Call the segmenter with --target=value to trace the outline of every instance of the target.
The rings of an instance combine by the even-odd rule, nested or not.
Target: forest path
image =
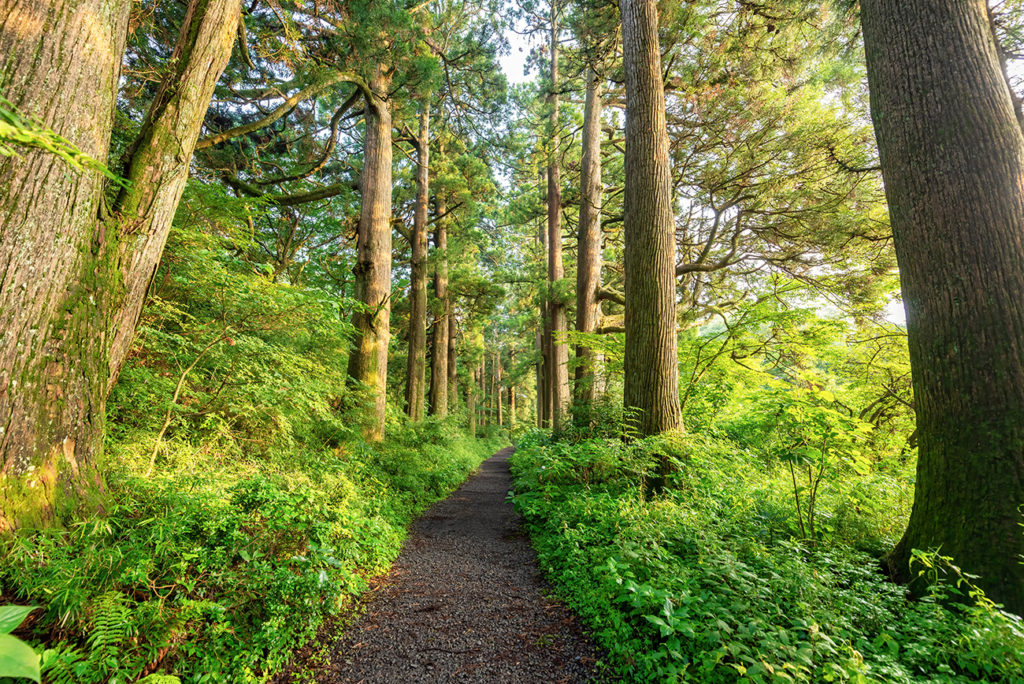
[[[540,577],[535,554],[506,495],[512,483],[508,462],[513,450],[510,446],[485,461],[474,475],[447,499],[435,505],[414,523],[400,557],[369,603],[365,614],[333,648],[328,664],[315,671],[317,682],[488,682],[591,682],[596,651],[583,634],[576,619],[564,607],[545,598],[545,585]]]

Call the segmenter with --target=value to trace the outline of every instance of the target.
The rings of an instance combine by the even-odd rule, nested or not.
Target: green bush
[[[918,568],[940,576],[929,597],[908,602],[903,588],[892,584],[881,574],[879,560],[857,547],[888,548],[892,531],[902,526],[901,509],[890,506],[906,494],[885,476],[866,474],[855,483],[822,488],[819,513],[829,532],[817,539],[800,539],[788,469],[717,434],[672,434],[627,444],[618,440],[587,440],[572,444],[538,433],[526,436],[512,460],[517,509],[524,515],[542,564],[563,598],[582,616],[608,654],[617,676],[628,681],[766,682],[799,681],[907,682],[1024,681],[1024,629],[1019,618],[1000,611],[947,559],[920,553]],[[652,498],[644,482],[666,457],[674,469],[664,490]]]
[[[38,623],[48,648],[43,667],[53,681],[95,682],[128,681],[156,670],[172,672],[186,681],[262,681],[288,661],[294,648],[314,635],[319,624],[366,588],[365,577],[385,571],[399,551],[406,526],[426,505],[450,492],[497,445],[441,434],[425,444],[410,430],[381,448],[359,443],[358,456],[323,453],[268,468],[254,462],[220,471],[176,473],[151,480],[133,476],[110,481],[112,506],[105,514],[63,530],[50,530],[12,539],[5,551],[5,565],[0,573],[4,586],[20,597],[45,604],[45,615]]]

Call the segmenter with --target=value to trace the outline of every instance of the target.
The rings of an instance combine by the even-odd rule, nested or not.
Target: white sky
[[[510,53],[499,57],[500,65],[510,84],[518,84],[531,80],[534,75],[524,76],[523,71],[530,44],[525,37],[511,30],[506,30],[505,35],[511,47]]]

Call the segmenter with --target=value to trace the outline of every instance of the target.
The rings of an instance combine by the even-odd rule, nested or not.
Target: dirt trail
[[[547,600],[534,553],[506,496],[512,482],[507,461],[512,448],[496,453],[452,496],[437,504],[414,524],[404,548],[382,587],[370,601],[367,612],[335,647],[326,666],[316,673],[318,682],[394,682],[591,682],[596,653],[573,616],[557,603]]]

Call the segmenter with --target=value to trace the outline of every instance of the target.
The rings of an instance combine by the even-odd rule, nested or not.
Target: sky
[[[518,84],[530,80],[534,75],[524,75],[523,70],[529,50],[530,44],[525,37],[506,28],[505,36],[511,48],[510,53],[499,57],[500,65],[510,84]]]

